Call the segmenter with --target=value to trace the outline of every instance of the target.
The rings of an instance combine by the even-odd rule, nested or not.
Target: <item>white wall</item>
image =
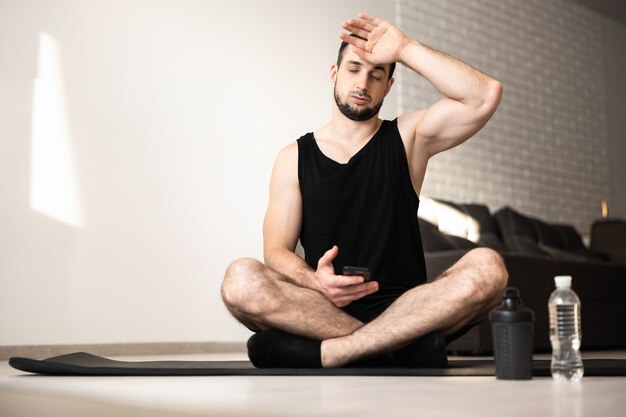
[[[174,341],[242,341],[250,333],[231,318],[221,303],[218,286],[229,261],[242,256],[262,257],[261,226],[267,200],[267,185],[277,150],[328,121],[332,95],[327,73],[336,56],[341,22],[364,9],[394,20],[394,2],[369,0],[299,2],[287,1],[111,0],[107,1],[31,0],[0,0],[0,345]],[[396,103],[392,92],[383,116],[395,116]]]

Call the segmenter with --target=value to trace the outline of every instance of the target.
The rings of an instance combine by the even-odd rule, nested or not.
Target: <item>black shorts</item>
[[[368,323],[375,319],[384,311],[396,300],[403,294],[401,293],[379,293],[377,292],[355,301],[348,305],[342,308],[346,313],[354,317],[364,323]]]
[[[368,323],[375,319],[403,294],[385,294],[375,293],[356,301],[342,308],[346,313],[364,323]],[[453,341],[461,337],[474,327],[481,323],[473,323],[465,326],[459,330],[445,337],[446,344],[449,344]]]

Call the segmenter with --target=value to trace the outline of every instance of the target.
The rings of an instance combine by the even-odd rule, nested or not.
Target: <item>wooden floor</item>
[[[357,416],[361,417],[428,416],[518,416],[522,417],[557,416],[561,417],[598,416],[623,416],[626,409],[626,377],[584,377],[580,383],[560,383],[548,378],[535,378],[530,381],[501,381],[491,377],[202,377],[49,377],[24,374],[9,367],[7,362],[0,362],[0,416],[14,417],[31,416],[65,417],[102,416],[223,416]],[[173,355],[120,357],[129,360],[185,359],[208,360],[244,360],[243,354],[205,354],[201,355]],[[584,358],[597,357],[626,358],[626,351],[585,353]]]

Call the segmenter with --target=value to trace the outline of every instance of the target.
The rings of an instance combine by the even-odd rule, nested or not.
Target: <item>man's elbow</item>
[[[481,107],[481,111],[485,113],[489,117],[495,112],[501,100],[503,92],[503,86],[501,82],[494,79],[489,79],[485,88],[483,100]]]
[[[269,265],[273,263],[273,260],[276,255],[276,248],[273,246],[265,246],[264,249],[263,253],[264,263],[269,266]]]
[[[264,253],[263,251],[264,259],[264,263],[271,267],[275,264],[276,260],[284,256],[285,252],[291,252],[288,248],[278,244],[269,244],[264,246]]]

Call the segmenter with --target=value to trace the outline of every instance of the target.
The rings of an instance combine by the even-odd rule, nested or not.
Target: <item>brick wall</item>
[[[411,37],[469,63],[504,83],[504,95],[498,111],[484,129],[463,145],[434,157],[429,165],[421,195],[463,202],[484,202],[493,211],[507,205],[525,213],[553,222],[568,222],[584,232],[589,231],[590,223],[599,216],[601,198],[610,200],[610,170],[607,153],[606,88],[604,77],[603,17],[577,4],[562,0],[397,0],[396,18],[400,27]],[[398,74],[399,113],[427,106],[439,99],[439,93],[426,81],[403,67]]]

